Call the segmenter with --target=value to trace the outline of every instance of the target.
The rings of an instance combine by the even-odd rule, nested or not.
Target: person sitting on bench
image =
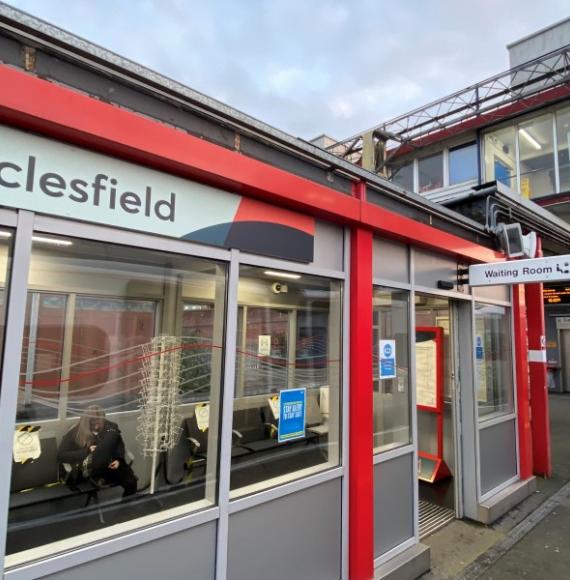
[[[123,488],[123,497],[135,494],[137,490],[137,478],[132,469],[125,459],[125,445],[117,424],[106,419],[104,410],[96,404],[88,407],[77,423],[64,436],[58,450],[58,462],[70,464],[72,469],[70,475],[71,481],[92,480],[102,479],[107,484],[118,485]]]

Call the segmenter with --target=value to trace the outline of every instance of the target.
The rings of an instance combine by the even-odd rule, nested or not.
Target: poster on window
[[[417,405],[434,408],[437,408],[437,348],[435,340],[430,340],[416,343],[416,401]]]
[[[271,352],[271,335],[258,335],[258,356],[270,356]]]
[[[296,389],[281,390],[279,394],[280,403],[278,433],[278,441],[282,442],[305,437],[306,390],[305,388],[300,388]]]
[[[380,379],[389,379],[396,378],[396,344],[395,340],[379,340],[379,350],[380,358],[379,356]]]
[[[21,426],[15,431],[13,439],[13,460],[17,463],[24,463],[38,459],[41,454],[41,444],[39,434],[39,427],[27,425]]]

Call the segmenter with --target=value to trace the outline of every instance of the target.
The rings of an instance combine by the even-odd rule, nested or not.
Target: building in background
[[[395,184],[470,216],[490,228],[496,228],[495,217],[502,211],[501,222],[520,222],[524,232],[535,231],[541,237],[544,254],[570,254],[570,248],[561,242],[570,221],[570,17],[508,45],[510,69],[330,146],[329,150],[388,178]],[[546,321],[546,343],[548,348],[549,384],[552,389],[570,391],[570,287],[565,284],[545,287]]]

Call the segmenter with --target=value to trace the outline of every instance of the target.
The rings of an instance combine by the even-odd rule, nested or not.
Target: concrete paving
[[[570,578],[570,544],[568,540],[570,528],[570,485],[564,487],[570,480],[570,395],[550,395],[551,432],[553,463],[553,477],[547,480],[539,478],[536,492],[491,526],[485,526],[467,521],[456,521],[422,541],[432,549],[432,570],[421,580],[450,580],[458,577],[464,580],[518,580],[522,578],[540,579],[545,578]]]

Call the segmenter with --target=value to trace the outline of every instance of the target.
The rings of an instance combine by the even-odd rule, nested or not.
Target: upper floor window
[[[414,167],[413,162],[401,166],[393,168],[392,172],[391,181],[396,184],[412,192],[414,188]]]
[[[478,178],[477,144],[474,142],[468,144],[459,146],[449,150],[449,185],[454,185]]]
[[[419,160],[418,162],[419,192],[424,192],[443,187],[443,153],[441,152],[436,154]]]
[[[491,131],[484,136],[484,153],[485,181],[495,180],[503,183],[524,197],[532,199],[553,194],[570,189],[570,160],[569,156],[570,124],[570,107],[551,113],[543,114],[506,127]]]

